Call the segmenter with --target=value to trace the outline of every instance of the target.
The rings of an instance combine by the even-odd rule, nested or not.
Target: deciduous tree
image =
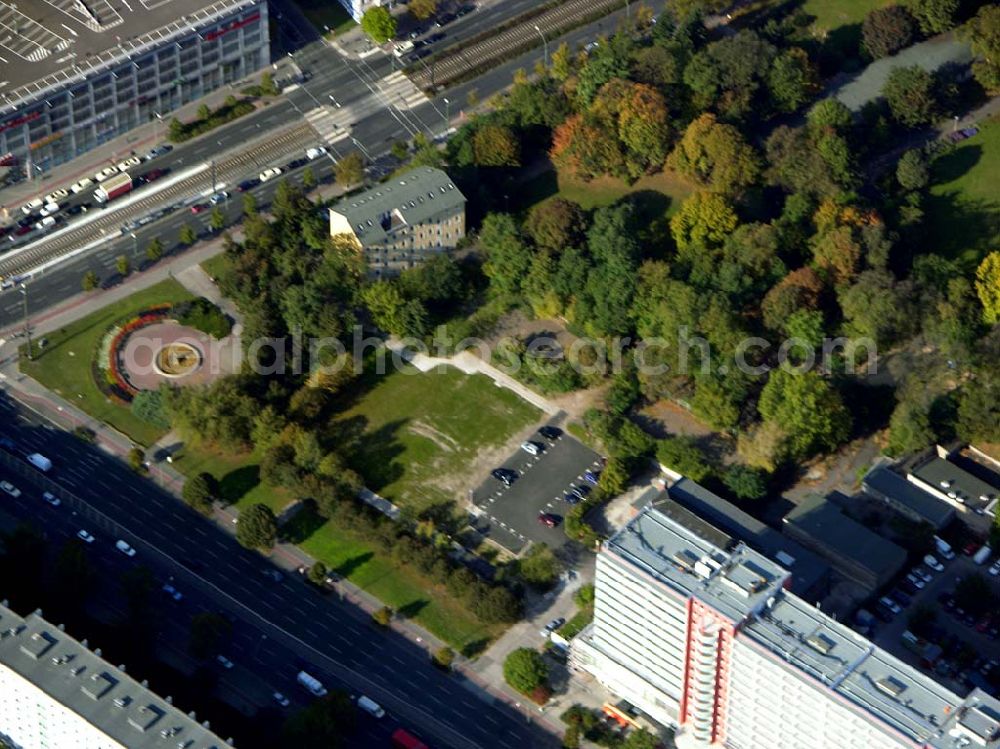
[[[732,194],[747,186],[754,184],[760,172],[760,160],[755,150],[745,140],[739,130],[731,125],[719,123],[714,114],[705,113],[690,123],[668,160],[669,166],[709,189],[719,193]]]
[[[983,318],[989,325],[1000,321],[1000,251],[994,251],[985,257],[976,270],[975,288],[983,307]]]
[[[964,34],[969,41],[976,58],[973,64],[973,72],[978,82],[991,93],[1000,90],[1000,7],[995,3],[988,3],[983,5],[965,27]]]
[[[437,10],[437,0],[409,0],[407,7],[409,13],[419,20],[423,21],[433,16]]]
[[[510,128],[500,124],[487,124],[476,128],[472,141],[475,163],[479,166],[495,167],[516,166],[520,165],[520,147],[516,136]]]
[[[802,459],[823,451],[833,450],[847,438],[851,424],[851,418],[838,392],[816,372],[794,373],[780,368],[772,371],[761,393],[758,410],[764,420],[778,424],[787,435],[787,446],[791,457]]]
[[[911,44],[914,36],[915,26],[913,18],[905,7],[890,5],[885,7],[872,9],[866,16],[862,25],[862,46],[871,58],[877,59],[891,55]]]
[[[365,162],[363,157],[360,153],[355,151],[348,154],[338,162],[335,169],[337,184],[343,187],[348,187],[356,185],[362,182],[364,178],[364,170]]]
[[[527,648],[518,648],[510,653],[505,659],[503,667],[504,678],[508,685],[523,694],[529,694],[537,687],[546,684],[548,677],[548,666],[537,651]]]
[[[927,36],[939,34],[951,29],[955,23],[955,17],[961,5],[961,0],[905,0],[905,5],[916,20],[922,33]]]
[[[935,83],[933,75],[917,65],[906,67],[896,67],[891,70],[881,92],[888,102],[893,118],[907,127],[916,127],[932,123],[938,115],[938,104],[935,91]]]
[[[361,19],[361,28],[375,41],[380,44],[384,43],[395,37],[397,26],[397,21],[385,6],[373,6],[366,10]]]
[[[246,548],[268,550],[273,547],[277,537],[277,522],[273,511],[266,505],[259,503],[252,505],[241,512],[239,516],[236,531],[236,540]]]
[[[523,227],[538,247],[559,251],[571,246],[580,246],[586,227],[586,215],[578,204],[560,197],[556,197],[536,204],[530,211]]]
[[[732,206],[725,197],[717,193],[699,190],[687,198],[670,221],[671,233],[680,253],[682,254],[720,246],[738,224],[738,218]]]

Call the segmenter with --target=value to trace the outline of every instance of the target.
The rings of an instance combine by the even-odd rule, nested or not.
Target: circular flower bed
[[[98,365],[104,377],[94,377],[102,391],[111,398],[126,404],[130,403],[139,390],[132,385],[122,371],[120,356],[121,346],[128,336],[138,329],[165,320],[173,307],[169,304],[151,306],[121,324],[112,327],[105,338],[106,344],[102,344]]]

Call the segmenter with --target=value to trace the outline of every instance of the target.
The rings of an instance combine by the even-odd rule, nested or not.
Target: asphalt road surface
[[[215,609],[267,636],[253,646],[232,650],[242,659],[249,652],[266,658],[273,641],[294,654],[293,659],[275,660],[266,672],[275,674],[276,688],[301,694],[291,683],[300,668],[307,667],[319,680],[364,693],[381,703],[398,723],[410,726],[434,746],[515,748],[556,746],[555,738],[457,674],[445,675],[430,664],[428,654],[395,633],[375,630],[364,613],[334,597],[324,597],[287,575],[278,583],[267,575],[275,569],[263,555],[241,548],[234,539],[154,484],[94,447],[34,418],[4,396],[0,396],[1,432],[16,441],[19,451],[37,451],[54,458],[54,469],[45,477],[20,461],[6,461],[3,470],[14,483],[36,495],[45,488],[62,496],[67,509],[76,510],[79,523],[105,545],[120,537],[136,547],[139,559],[173,575],[182,590],[203,592],[213,600]]]

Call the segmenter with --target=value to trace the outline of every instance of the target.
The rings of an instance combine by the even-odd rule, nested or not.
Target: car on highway
[[[90,207],[90,203],[85,203],[81,204],[78,204],[68,207],[65,212],[68,216],[78,215],[79,214],[88,211]]]
[[[73,194],[77,194],[83,191],[89,187],[93,185],[93,179],[85,177],[72,185],[70,190]]]
[[[263,574],[268,577],[277,582],[283,582],[284,576],[279,570],[271,568],[263,570]]]
[[[93,543],[95,539],[94,536],[85,530],[82,529],[77,532],[77,538],[78,538],[88,544]]]
[[[20,496],[21,494],[20,490],[8,481],[0,481],[0,490],[15,498]]]
[[[279,167],[273,167],[266,169],[259,174],[259,179],[262,183],[282,174],[283,170]]]
[[[134,557],[136,554],[136,550],[132,547],[125,541],[120,539],[116,541],[115,546],[117,550],[129,557]]]
[[[236,188],[238,192],[245,192],[255,187],[260,184],[259,179],[252,179],[250,180],[245,180],[239,183]]]
[[[544,512],[540,512],[538,516],[538,522],[550,528],[555,528],[559,523],[559,519],[554,515]]]
[[[520,445],[520,449],[532,456],[537,456],[541,454],[543,448],[540,444],[530,441],[525,441]]]
[[[511,469],[502,468],[498,468],[491,471],[491,476],[506,485],[509,488],[518,477],[517,472]]]
[[[224,190],[215,193],[211,196],[209,200],[212,205],[217,205],[222,203],[229,198],[229,193]]]
[[[203,203],[196,203],[191,206],[190,211],[193,214],[199,214],[207,210],[207,205]]]
[[[444,32],[437,32],[424,40],[424,44],[429,46],[441,41],[447,36]]]
[[[69,191],[63,187],[55,190],[44,198],[45,203],[58,203],[58,201],[69,196]]]
[[[286,169],[291,170],[297,169],[304,166],[308,163],[308,159],[303,157],[301,158],[297,158],[291,161],[286,165]]]
[[[50,492],[46,491],[42,493],[42,498],[49,504],[54,507],[60,506],[61,502],[60,498]]]
[[[275,701],[282,707],[288,707],[291,701],[280,692],[274,692],[272,696]]]
[[[94,175],[94,181],[101,183],[119,172],[119,169],[115,166],[110,166],[101,170],[101,171]]]
[[[216,661],[224,668],[228,670],[234,668],[234,663],[227,657],[221,654],[216,656]]]
[[[181,601],[183,598],[183,594],[177,590],[175,586],[170,583],[167,583],[162,586],[162,591],[173,600],[177,602]]]
[[[16,237],[24,236],[34,230],[34,226],[32,224],[28,224],[23,226],[18,226],[12,233],[9,237],[10,241],[14,241]]]
[[[155,181],[161,178],[167,174],[167,170],[162,168],[156,168],[158,169],[153,169],[143,175],[142,178],[147,184]]]

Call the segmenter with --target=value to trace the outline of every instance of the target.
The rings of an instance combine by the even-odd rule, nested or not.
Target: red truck
[[[392,746],[396,749],[430,749],[427,745],[402,728],[397,728],[391,736]]]
[[[114,199],[131,191],[133,187],[133,179],[126,173],[122,172],[104,181],[93,194],[96,201],[102,205]]]

